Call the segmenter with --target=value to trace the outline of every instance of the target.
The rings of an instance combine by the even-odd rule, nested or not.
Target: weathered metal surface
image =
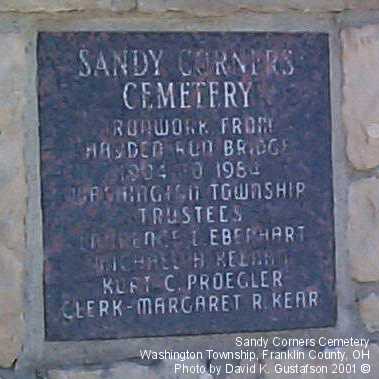
[[[314,33],[43,33],[39,36],[38,61],[44,253],[44,275],[46,334],[47,340],[76,340],[261,331],[330,326],[334,324],[336,315],[329,75],[328,35]]]

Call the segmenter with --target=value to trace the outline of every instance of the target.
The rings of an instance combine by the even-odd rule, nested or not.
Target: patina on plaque
[[[44,275],[46,338],[50,340],[77,340],[262,331],[332,326],[336,318],[329,64],[328,34],[315,33],[152,33],[77,32],[73,33],[40,33],[38,43],[38,71],[44,252]]]

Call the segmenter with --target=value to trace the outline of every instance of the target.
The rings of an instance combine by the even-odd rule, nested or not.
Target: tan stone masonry
[[[368,375],[355,374],[352,379],[377,378],[379,374],[379,219],[379,0],[94,0],[0,0],[0,379],[14,379],[44,379],[168,379],[172,378],[211,379],[212,375],[173,376],[173,361],[142,362],[136,360],[142,341],[96,341],[72,343],[45,343],[43,332],[42,252],[41,247],[38,142],[38,116],[36,78],[36,34],[42,30],[199,30],[296,31],[322,31],[330,34],[331,58],[331,93],[333,113],[333,163],[335,174],[336,233],[338,317],[337,328],[288,332],[292,336],[331,334],[371,338],[372,372]],[[202,350],[213,343],[220,349],[232,340],[227,336],[206,336],[202,339],[184,338],[143,341],[144,346],[161,346],[178,349],[188,345]],[[273,373],[265,376],[224,375],[225,379],[266,378],[282,378]],[[342,375],[313,377],[317,379],[346,378]],[[292,374],[291,379],[302,378]]]

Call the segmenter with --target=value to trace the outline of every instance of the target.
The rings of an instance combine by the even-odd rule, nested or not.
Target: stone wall
[[[377,378],[379,373],[379,223],[379,78],[377,67],[379,60],[379,0],[371,0],[149,0],[2,0],[0,6],[0,273],[0,378],[60,379],[189,378],[212,378],[210,373],[186,376],[174,376],[171,361],[154,361],[142,364],[136,359],[140,345],[155,347],[164,344],[171,348],[191,347],[202,350],[210,346],[222,348],[232,341],[228,336],[163,340],[62,343],[45,343],[43,330],[42,247],[39,175],[38,114],[36,83],[36,37],[39,30],[162,30],[327,31],[331,36],[331,87],[333,118],[333,157],[336,217],[338,320],[337,327],[323,332],[337,336],[362,336],[371,338],[370,352],[374,367],[369,375],[357,374],[351,378]],[[228,375],[223,378],[277,378],[274,374]],[[306,334],[317,335],[321,332],[309,330]],[[301,336],[305,332],[297,331],[290,334]]]

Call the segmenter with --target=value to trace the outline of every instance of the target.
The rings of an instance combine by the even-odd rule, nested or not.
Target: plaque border
[[[353,287],[349,274],[346,236],[347,224],[347,197],[349,165],[345,152],[346,136],[342,126],[341,108],[342,90],[342,70],[340,60],[341,51],[338,33],[338,26],[331,15],[315,16],[310,15],[288,14],[265,15],[241,12],[230,16],[220,17],[198,18],[177,15],[175,19],[168,15],[163,15],[159,18],[147,15],[125,14],[118,17],[102,17],[86,19],[77,15],[63,15],[43,21],[32,19],[26,36],[29,47],[27,58],[27,81],[29,85],[26,89],[27,103],[24,116],[25,140],[25,159],[27,167],[28,198],[26,224],[26,257],[27,261],[25,279],[26,283],[25,296],[25,336],[24,351],[18,363],[19,370],[28,370],[34,367],[46,369],[58,366],[63,355],[66,365],[83,364],[109,363],[139,356],[139,350],[144,348],[159,349],[185,349],[202,351],[208,348],[221,349],[227,345],[232,350],[237,348],[234,344],[235,337],[283,336],[300,337],[306,332],[307,336],[316,338],[323,335],[333,337],[348,335],[354,322],[351,310],[354,304]],[[141,32],[225,32],[229,31],[242,32],[308,32],[327,33],[329,37],[329,48],[330,90],[332,126],[332,162],[334,209],[335,247],[335,286],[337,297],[337,321],[335,326],[307,329],[293,329],[284,331],[202,335],[171,337],[145,337],[109,340],[70,341],[45,342],[43,279],[43,257],[40,164],[37,70],[37,40],[39,32],[76,32],[74,31]]]

